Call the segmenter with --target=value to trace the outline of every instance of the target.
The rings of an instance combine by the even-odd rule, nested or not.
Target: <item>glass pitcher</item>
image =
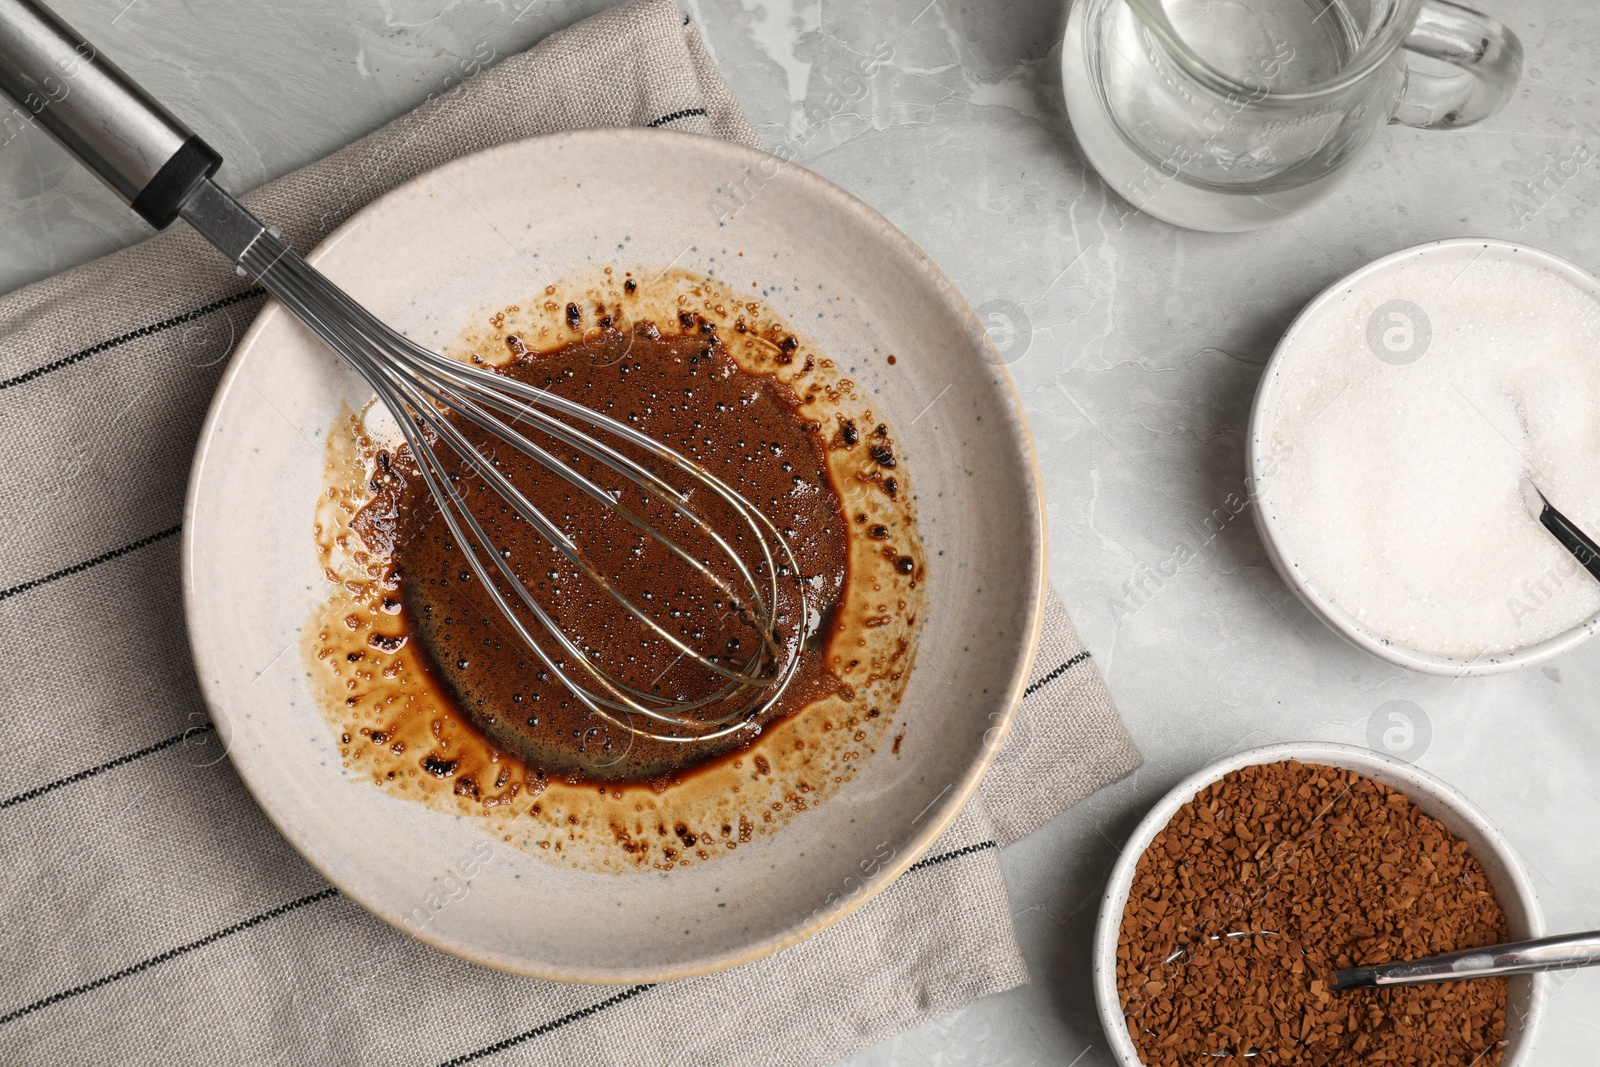
[[[1063,76],[1071,124],[1086,157],[1113,189],[1136,207],[1176,225],[1208,231],[1244,231],[1281,219],[1319,198],[1380,127],[1392,121],[1436,130],[1465,126],[1489,116],[1510,97],[1520,72],[1522,51],[1514,35],[1497,21],[1446,0],[1074,0],[1064,45]]]

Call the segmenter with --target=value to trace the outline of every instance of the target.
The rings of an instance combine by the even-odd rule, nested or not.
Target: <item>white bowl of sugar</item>
[[[1564,652],[1600,629],[1600,584],[1528,513],[1521,491],[1523,476],[1531,477],[1553,505],[1592,536],[1600,533],[1600,282],[1581,268],[1548,253],[1492,239],[1454,239],[1405,249],[1375,261],[1322,292],[1297,317],[1264,370],[1251,415],[1247,460],[1258,530],[1275,568],[1313,613],[1350,642],[1390,662],[1435,675],[1489,674],[1528,666]]]

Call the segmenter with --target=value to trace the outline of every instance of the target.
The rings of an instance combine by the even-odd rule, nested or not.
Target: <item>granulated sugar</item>
[[[1590,533],[1600,533],[1600,303],[1560,274],[1488,251],[1475,260],[1426,254],[1343,293],[1302,329],[1298,347],[1286,361],[1267,445],[1279,459],[1277,471],[1263,485],[1262,502],[1281,528],[1290,559],[1306,580],[1380,637],[1422,652],[1461,657],[1515,650],[1559,634],[1600,611],[1600,587],[1527,513],[1518,486],[1528,472],[1556,506]]]

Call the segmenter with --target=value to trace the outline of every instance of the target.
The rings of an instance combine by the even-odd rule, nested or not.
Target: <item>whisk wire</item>
[[[706,657],[671,632],[617,590],[613,584],[592,567],[581,549],[545,518],[505,476],[493,468],[452,425],[443,422],[436,428],[455,452],[495,491],[506,498],[526,521],[535,521],[524,509],[537,517],[538,529],[571,561],[587,571],[612,599],[681,654],[688,656],[705,668],[731,680],[749,684],[762,684],[765,680],[758,672],[758,658],[752,658],[741,671],[732,670]],[[435,402],[448,407],[603,502],[634,527],[649,534],[658,532],[618,500],[545,450],[492,417],[465,395],[452,395],[421,380],[416,385]],[[686,564],[712,582],[731,599],[737,598],[732,588],[668,536],[660,535],[655,539]],[[760,612],[766,610],[747,568],[724,544],[725,549],[751,585]],[[771,637],[763,633],[763,647],[771,647]]]
[[[664,725],[702,731],[685,737],[648,732],[657,739],[683,742],[715,739],[744,729],[761,699],[758,694],[745,705],[717,718],[687,718],[684,713],[729,697],[745,686],[732,683],[712,696],[693,702],[665,701],[616,681],[600,668],[566,634],[505,562],[452,481],[438,473],[443,469],[428,441],[409,425],[404,430],[430,489],[441,501],[449,501],[440,511],[478,580],[483,584],[524,642],[530,645],[546,668],[591,711],[610,722],[633,732],[641,732],[626,718],[619,720],[612,713],[636,712]],[[575,682],[560,661],[551,657],[505,600],[472,545],[474,540],[484,549],[523,603],[568,654],[595,682],[616,698],[610,699],[591,692]],[[737,720],[725,729],[707,731],[706,727],[721,726]],[[461,528],[464,520],[472,536]],[[655,707],[649,701],[661,701]]]
[[[447,421],[434,427],[447,444],[496,492],[501,495],[519,516],[528,521],[573,564],[586,572],[611,598],[675,649],[731,681],[733,686],[694,703],[673,702],[678,711],[707,705],[732,694],[740,685],[759,684],[765,680],[759,673],[765,654],[760,648],[740,673],[709,660],[671,633],[621,593],[593,565],[582,552],[507,479]],[[479,543],[496,558],[496,564],[509,582],[517,582],[517,577],[503,556],[495,552],[491,540],[474,516],[465,514]],[[606,683],[608,689],[650,700],[650,695],[620,683]],[[528,442],[527,453],[544,463],[558,463],[549,453]],[[580,655],[576,645],[567,640],[563,632],[553,634],[570,654]],[[425,459],[430,467],[437,462],[436,455],[424,440]],[[414,388],[442,401],[438,394],[420,382]],[[452,483],[450,487],[452,500],[459,504],[461,494]],[[413,394],[408,401],[414,405],[418,398]],[[520,595],[525,585],[514,585]],[[626,510],[616,504],[616,510],[626,514]],[[634,710],[645,710],[629,701]]]
[[[593,714],[632,733],[674,743],[704,742],[751,728],[752,721],[781,697],[799,666],[797,655],[783,663],[776,630],[782,576],[794,580],[800,640],[814,624],[795,555],[779,530],[758,508],[698,463],[628,425],[555,393],[430,352],[382,323],[297,256],[274,233],[262,231],[237,256],[239,263],[365,378],[394,418],[448,529],[479,582],[544,668]],[[455,413],[608,508],[680,560],[726,598],[729,610],[761,637],[749,658],[731,667],[676,636],[605,577],[577,544],[512,483],[445,413]],[[534,595],[468,505],[455,477],[438,455],[429,434],[444,444],[520,518],[633,618],[680,655],[726,681],[711,693],[692,698],[647,692],[617,679],[564,631],[558,618]],[[727,560],[743,589],[738,589],[682,545],[622,503],[622,499],[517,429],[527,426],[612,471],[687,522]],[[693,506],[695,490],[681,491],[648,466],[556,416],[572,418],[656,458],[723,502],[748,529],[758,559],[749,561]],[[567,659],[552,654],[507,598],[502,581]],[[714,717],[695,713],[731,702],[737,706]],[[580,684],[566,661],[577,666],[591,684]],[[748,701],[734,699],[743,690],[752,691]]]
[[[689,496],[622,453],[567,426],[535,406],[542,403],[623,438],[682,469],[732,507],[752,530],[769,582],[769,596],[776,601],[780,570],[769,547],[769,538],[780,543],[790,574],[799,569],[785,541],[765,515],[693,460],[614,419],[548,391],[443,357],[416,344],[374,317],[337,288],[331,298],[350,321],[362,321],[397,350],[435,374],[418,374],[414,380],[437,405],[454,410],[622,515],[632,525],[656,540],[730,599],[732,608],[758,633],[771,656],[780,654],[771,629],[749,617],[736,590],[673,540],[623,506],[619,499],[500,421],[482,411],[479,401],[519,421],[530,421],[543,432],[567,444],[633,482],[664,503],[712,541],[750,589],[758,617],[767,617],[766,601],[744,560],[705,519],[685,505]],[[681,642],[618,593],[607,583],[603,583],[619,604],[679,651],[713,672],[751,684],[764,684],[767,679],[746,671],[730,671]],[[475,449],[463,451],[452,442],[452,448],[503,495],[523,499],[507,479],[477,466]],[[554,543],[572,544],[558,528],[547,522],[540,532]],[[436,387],[433,377],[442,377],[472,394]],[[521,404],[505,399],[505,391],[525,400]]]
[[[689,496],[624,454],[567,426],[535,405],[566,400],[553,394],[430,353],[406,341],[431,366],[437,363],[439,373],[469,389],[501,388],[527,399],[517,404],[494,392],[478,394],[485,404],[518,421],[530,421],[543,431],[638,484],[709,538],[752,590],[758,615],[766,614],[766,603],[744,560],[710,524],[687,506]],[[746,523],[765,527],[754,531],[774,599],[777,595],[777,579],[782,569],[774,559],[767,539],[779,541],[791,570],[797,566],[774,525],[739,494],[733,493],[698,463],[612,419],[576,405],[560,408],[649,450],[693,476],[732,507]],[[709,568],[621,505],[619,500],[552,457],[553,470],[604,503],[617,509],[636,527],[647,532],[732,599],[738,600],[737,592]],[[473,419],[481,427],[499,436],[502,432],[494,423]],[[521,436],[513,433],[501,438],[521,449]],[[769,650],[777,654],[776,643],[763,631]],[[446,400],[446,406],[457,407],[456,403]]]

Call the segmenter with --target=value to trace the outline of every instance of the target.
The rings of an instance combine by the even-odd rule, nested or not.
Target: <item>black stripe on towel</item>
[[[907,869],[907,873],[923,870],[940,864],[982,851],[999,848],[998,842],[994,840],[987,840],[940,854],[925,858],[915,863]]]
[[[65,786],[79,782],[169,748],[182,742],[190,737],[208,733],[216,728],[210,721],[191,727],[178,734],[139,750],[37,787],[0,801],[0,810],[35,799]]]
[[[171,527],[90,559],[52,573],[0,591],[0,602],[38,587],[75,574],[173,536],[180,532],[181,525]]]
[[[443,1062],[439,1067],[459,1067],[479,1059],[490,1056],[597,1014],[646,992],[653,985],[643,984],[631,987],[613,996],[514,1036]],[[982,851],[999,848],[997,841],[989,840],[924,859],[908,868],[908,872],[920,870]]]
[[[266,295],[262,288],[252,288],[165,320],[139,328],[130,332],[96,344],[72,354],[0,382],[0,390],[18,386],[102,352],[141,338],[153,335],[254,297]]]
[[[174,948],[117,972],[55,994],[0,1016],[0,1027],[44,1008],[134,975],[298,909],[339,895],[339,889],[331,887],[319,892],[305,896],[213,933],[196,941]]]
[[[1026,687],[1024,694],[1025,699],[1047,686],[1074,667],[1090,658],[1090,653],[1086,650],[1075,655]]]
[[[485,1057],[493,1055],[527,1041],[544,1035],[592,1016],[640,995],[652,988],[652,984],[641,984],[626,989],[612,996],[530,1030],[444,1062],[440,1067],[457,1067]]]
[[[702,107],[696,107],[673,112],[648,123],[647,126],[651,128],[657,128],[682,118],[693,116],[708,116],[707,108]]]
[[[200,939],[172,949],[106,976],[57,993],[0,1016],[0,1027],[42,1009],[132,976],[298,909],[339,895],[338,888],[330,888],[302,897],[217,931]],[[640,984],[524,1032],[445,1061],[440,1067],[458,1067],[498,1053],[595,1015],[636,997],[654,987],[650,984]],[[908,871],[916,871],[982,851],[999,848],[997,841],[989,840],[924,859],[910,867]]]

